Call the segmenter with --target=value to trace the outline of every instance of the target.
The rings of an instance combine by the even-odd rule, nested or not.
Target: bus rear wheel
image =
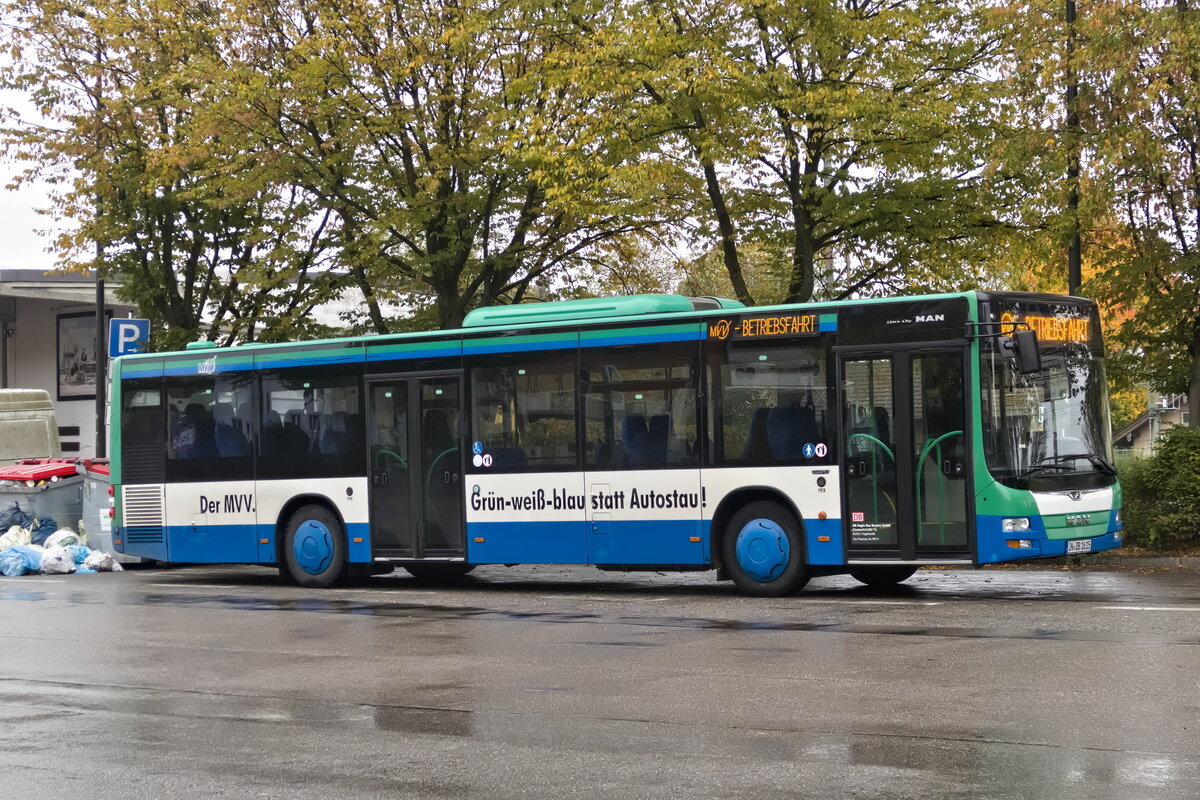
[[[809,581],[805,566],[804,547],[799,523],[791,512],[779,502],[761,500],[749,503],[736,511],[726,526],[722,540],[723,565],[739,589],[749,595],[774,597],[790,595],[800,589]]]
[[[899,566],[864,566],[851,569],[848,573],[856,580],[873,588],[884,588],[893,587],[911,577],[916,571],[917,567]]]
[[[346,538],[341,523],[331,511],[324,506],[312,504],[301,507],[289,518],[284,539],[284,556],[287,569],[294,580],[303,586],[315,588],[328,588],[339,584],[345,579],[347,571]]]

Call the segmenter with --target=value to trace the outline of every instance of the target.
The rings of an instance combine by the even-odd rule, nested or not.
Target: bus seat
[[[304,427],[305,421],[303,412],[299,409],[291,409],[285,412],[281,441],[282,447],[278,454],[287,455],[299,455],[307,452],[309,444],[309,437]]]
[[[238,428],[232,405],[228,403],[214,403],[213,414],[215,426],[214,438],[217,455],[221,457],[241,457],[249,455],[249,445],[247,439]]]
[[[348,431],[349,423],[349,414],[345,412],[333,412],[322,417],[322,424],[319,442],[319,452],[323,454],[337,454],[349,452],[353,449]]]
[[[767,424],[769,409],[763,407],[755,410],[752,415],[746,442],[741,455],[742,460],[751,464],[764,464],[771,463],[774,459],[768,435]]]
[[[643,465],[647,462],[647,438],[648,434],[645,417],[641,415],[630,415],[625,417],[623,425],[622,440],[630,466]]]
[[[811,406],[802,406],[797,409],[796,421],[797,425],[797,436],[801,443],[818,443],[821,439],[815,411]]]
[[[802,457],[803,442],[799,439],[797,407],[777,407],[769,410],[767,422],[768,437],[773,455],[778,459],[796,459]]]
[[[283,420],[277,411],[271,410],[265,414],[262,426],[260,452],[265,455],[272,455],[281,452],[283,445]]]
[[[670,416],[665,414],[651,416],[649,421],[647,437],[647,462],[651,465],[660,466],[666,463],[668,437],[671,429]]]
[[[181,452],[177,453],[177,458],[210,458],[217,454],[214,436],[214,423],[210,411],[200,403],[190,403],[184,408],[185,426],[190,425],[194,434],[192,444]]]

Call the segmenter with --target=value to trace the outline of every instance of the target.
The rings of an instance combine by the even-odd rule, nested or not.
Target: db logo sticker
[[[852,512],[852,522],[865,522],[865,516],[864,512]]]

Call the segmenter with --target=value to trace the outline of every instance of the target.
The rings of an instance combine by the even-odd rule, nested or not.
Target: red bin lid
[[[26,459],[19,461],[15,466],[0,466],[0,480],[26,481],[31,480],[48,480],[54,477],[67,477],[79,474],[74,459]]]

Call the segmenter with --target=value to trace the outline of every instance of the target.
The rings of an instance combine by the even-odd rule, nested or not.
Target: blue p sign
[[[108,353],[110,358],[126,355],[146,352],[150,329],[149,320],[139,319],[114,319],[110,320],[108,336]]]

